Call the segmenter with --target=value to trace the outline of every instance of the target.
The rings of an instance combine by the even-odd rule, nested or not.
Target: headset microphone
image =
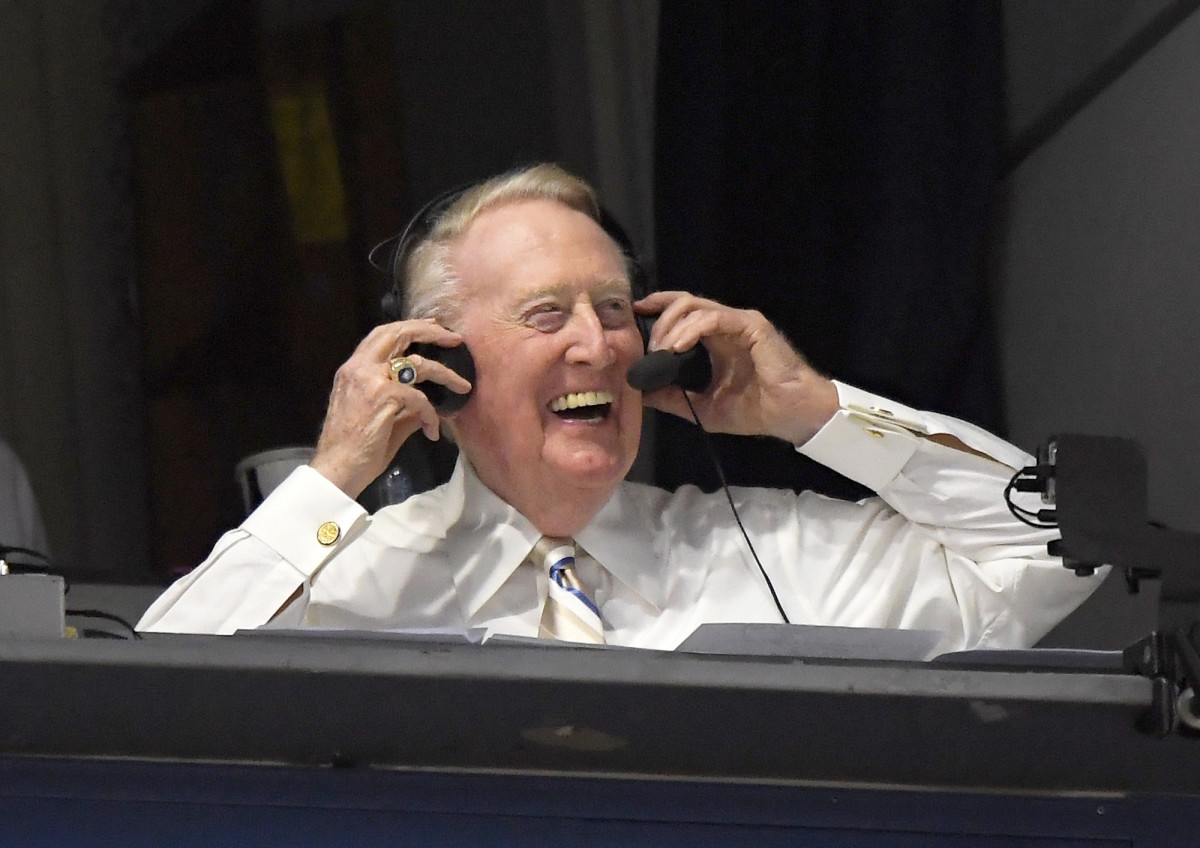
[[[627,381],[631,387],[643,392],[649,392],[671,385],[675,385],[686,391],[701,393],[707,389],[712,380],[712,367],[710,355],[702,343],[688,350],[678,353],[665,350],[652,351],[632,365],[627,374]]]

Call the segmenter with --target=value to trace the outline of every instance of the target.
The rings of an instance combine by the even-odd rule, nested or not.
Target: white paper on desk
[[[936,631],[840,627],[787,624],[708,623],[701,625],[678,647],[676,651],[709,654],[757,656],[782,656],[804,658],[876,660],[922,662],[935,656],[942,634]]]
[[[486,628],[356,629],[325,627],[274,627],[268,625],[255,629],[237,630],[235,636],[250,635],[277,636],[307,638],[321,637],[376,641],[430,642],[479,644],[483,642],[486,632]]]

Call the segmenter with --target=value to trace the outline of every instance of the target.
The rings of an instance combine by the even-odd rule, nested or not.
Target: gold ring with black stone
[[[389,366],[392,378],[401,383],[406,385],[410,385],[416,382],[416,374],[415,365],[409,357],[405,356],[400,356],[389,359]]]

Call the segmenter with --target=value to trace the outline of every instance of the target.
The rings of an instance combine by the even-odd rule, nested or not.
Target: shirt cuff
[[[921,412],[835,381],[841,408],[818,433],[797,449],[802,454],[875,491],[879,491],[891,482],[918,449],[918,436],[929,433]]]
[[[276,552],[306,578],[310,578],[366,521],[366,510],[310,466],[300,466],[283,481],[243,523],[242,527]]]
[[[917,451],[955,451],[955,448],[938,445],[922,437],[948,434],[978,453],[1015,471],[1034,460],[1027,453],[978,427],[946,415],[922,411],[835,381],[841,408],[821,430],[797,450],[849,478],[878,492],[893,481]]]

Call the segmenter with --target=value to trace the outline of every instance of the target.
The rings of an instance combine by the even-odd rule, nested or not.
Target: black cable
[[[141,640],[143,638],[129,622],[117,615],[93,609],[67,609],[64,614],[68,617],[78,617],[99,619],[117,623],[129,631],[130,636],[126,637],[119,634],[113,634],[106,631],[87,630],[81,631],[91,636],[102,634],[108,638],[113,638]]]
[[[784,622],[790,624],[790,620],[780,600],[769,576],[759,558],[741,519],[733,499],[718,455],[708,432],[701,423],[687,391],[680,389],[697,426],[702,434],[702,441],[717,474],[720,483],[738,527],[755,562],[765,582],[776,607]]]
[[[1011,514],[1018,520],[1027,525],[1039,529],[1055,529],[1059,526],[1057,520],[1053,520],[1054,510],[1033,511],[1019,506],[1012,501],[1012,494],[1022,479],[1031,479],[1027,475],[1031,475],[1036,469],[1027,467],[1014,473],[1004,490],[1004,497],[1005,503]]]
[[[106,630],[91,628],[84,628],[77,631],[79,637],[89,639],[93,638],[106,639],[110,639],[124,641],[128,640],[128,637]]]
[[[11,554],[19,554],[25,556],[31,556],[44,562],[48,568],[52,563],[51,559],[45,554],[37,550],[24,547],[0,543],[0,558],[5,558]]]
[[[39,574],[51,576],[60,576],[63,580],[64,594],[70,590],[69,580],[63,575],[57,574],[55,563],[48,555],[38,550],[20,546],[10,545],[0,542],[0,558],[9,574]],[[42,564],[36,564],[25,562],[14,562],[6,558],[11,554],[15,554],[40,560]]]

